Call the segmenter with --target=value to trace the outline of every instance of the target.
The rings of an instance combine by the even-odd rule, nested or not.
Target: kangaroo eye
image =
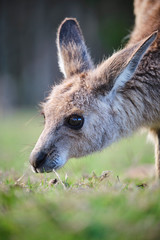
[[[75,114],[73,115],[72,115],[65,119],[65,125],[71,128],[72,129],[78,130],[82,128],[84,121],[84,120],[83,116],[80,116]]]

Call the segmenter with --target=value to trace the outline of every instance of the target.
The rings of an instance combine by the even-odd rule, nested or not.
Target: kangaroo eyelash
[[[45,116],[44,112],[39,113],[44,117],[45,120]]]

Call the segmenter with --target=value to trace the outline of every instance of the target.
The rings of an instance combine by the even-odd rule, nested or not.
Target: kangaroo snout
[[[59,148],[56,140],[52,139],[45,141],[43,134],[42,134],[37,143],[35,147],[32,151],[29,160],[32,167],[32,170],[37,173],[51,172],[52,171],[62,167],[65,163],[67,160],[67,152],[65,148]]]
[[[43,151],[37,151],[39,152],[34,153],[36,152],[32,152],[30,156],[30,163],[32,166],[35,172],[38,172],[38,168],[39,170],[45,163],[47,157],[47,153]]]
[[[30,163],[34,172],[39,173],[50,172],[57,169],[58,168],[60,168],[62,164],[61,163],[60,158],[58,153],[57,153],[55,148],[53,148],[51,152],[51,150],[49,151],[40,150],[37,152],[36,152],[33,150],[30,156]]]

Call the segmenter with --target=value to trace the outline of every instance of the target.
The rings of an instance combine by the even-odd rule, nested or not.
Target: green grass
[[[130,177],[126,177],[126,173],[130,167],[139,166],[146,163],[154,163],[153,145],[146,144],[146,136],[137,134],[132,137],[115,144],[108,149],[103,151],[81,159],[71,159],[59,173],[65,187],[61,184],[59,180],[56,182],[57,177],[54,173],[48,174],[35,174],[31,172],[28,162],[29,154],[43,127],[43,120],[34,111],[18,111],[13,114],[0,118],[0,239],[8,240],[27,239],[33,240],[40,239],[58,239],[62,240],[83,239],[112,239],[125,240],[132,239],[143,240],[160,239],[160,189],[159,184],[154,182],[154,179],[150,177],[133,179]],[[23,175],[23,176],[18,182],[17,180]]]

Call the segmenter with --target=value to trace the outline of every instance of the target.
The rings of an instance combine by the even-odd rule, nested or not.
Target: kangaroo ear
[[[134,74],[142,58],[147,50],[156,38],[157,36],[157,32],[154,32],[154,33],[137,45],[131,47],[133,48],[128,49],[128,54],[129,56],[132,51],[132,55],[128,61],[127,65],[126,65],[115,80],[114,82],[115,82],[113,87],[111,91],[110,90],[110,95],[114,96],[118,89],[124,86],[126,82],[130,80]],[[125,52],[126,57],[127,59],[127,48]],[[124,59],[124,56],[123,57]],[[123,66],[123,63],[122,64]]]
[[[58,30],[57,35],[57,42],[58,54],[59,66],[61,71],[64,75],[65,77],[69,77],[75,74],[80,73],[93,69],[93,64],[91,60],[90,56],[88,53],[80,27],[76,19],[70,18],[66,18],[61,24]]]

